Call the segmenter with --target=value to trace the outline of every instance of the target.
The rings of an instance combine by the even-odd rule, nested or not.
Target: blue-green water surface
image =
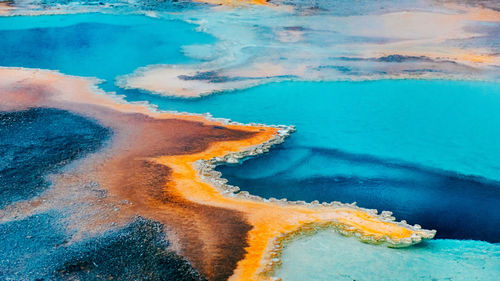
[[[132,73],[137,67],[161,63],[189,63],[194,61],[183,55],[181,46],[193,44],[200,44],[213,42],[213,38],[205,33],[197,32],[194,25],[176,20],[158,19],[140,15],[121,15],[94,13],[85,14],[39,16],[33,17],[20,16],[14,17],[0,17],[0,62],[0,66],[20,66],[25,67],[58,70],[66,74],[97,77],[108,81],[102,86],[107,90],[115,90],[114,81],[117,76]]]
[[[485,240],[491,242],[500,242],[500,163],[500,114],[500,84],[482,82],[393,80],[364,82],[290,82],[276,83],[195,100],[172,99],[135,91],[118,90],[112,83],[116,76],[129,73],[138,67],[156,63],[191,63],[182,53],[182,45],[209,43],[213,38],[195,30],[193,25],[177,21],[149,18],[137,15],[80,14],[76,15],[0,18],[0,66],[14,66],[53,69],[69,74],[97,77],[109,81],[102,87],[126,95],[128,101],[150,101],[161,109],[201,113],[210,112],[216,117],[230,118],[236,121],[297,125],[297,131],[283,144],[266,155],[249,160],[238,166],[218,167],[232,183],[251,193],[265,197],[284,197],[292,200],[358,202],[359,206],[393,211],[397,218],[438,230],[438,238]],[[348,274],[342,277],[364,280],[366,272],[374,272],[373,279],[411,280],[405,269],[426,273],[414,279],[460,280],[450,263],[457,262],[461,269],[469,271],[461,277],[477,276],[479,280],[500,275],[498,261],[498,245],[479,241],[437,240],[402,251],[367,248],[356,240],[350,255],[339,250],[337,238],[320,236],[305,248],[296,248],[284,253],[283,269],[278,276],[297,278],[304,275],[322,280],[342,280],[335,273]],[[400,270],[389,270],[397,261]],[[300,263],[302,255],[309,257]],[[293,273],[305,267],[301,274]]]
[[[346,281],[359,280],[382,281],[392,280],[396,281],[409,280],[440,280],[467,281],[498,280],[500,264],[500,246],[484,242],[472,241],[442,240],[433,240],[408,248],[394,249],[361,243],[352,237],[344,237],[333,231],[324,231],[312,236],[302,238],[284,247],[281,268],[276,271],[276,276],[288,281],[317,280],[337,280]]]
[[[500,172],[497,160],[500,156],[500,115],[500,87],[494,83],[451,81],[399,81],[389,80],[368,82],[288,82],[265,85],[246,90],[212,96],[198,100],[182,100],[165,98],[137,92],[129,92],[128,100],[145,100],[158,105],[161,109],[203,113],[210,112],[216,117],[227,117],[237,121],[297,125],[297,131],[282,145],[263,156],[245,161],[242,165],[223,166],[218,168],[229,182],[251,193],[265,197],[287,198],[292,200],[357,202],[360,206],[393,211],[398,219],[404,219],[438,231],[437,238],[454,238],[433,240],[407,249],[393,249],[365,244],[329,231],[293,242],[283,250],[282,266],[275,274],[285,280],[493,280],[500,275],[500,227]]]
[[[500,200],[500,171],[498,163],[500,156],[500,115],[500,88],[494,83],[450,81],[426,81],[389,80],[370,82],[291,82],[270,84],[242,91],[188,101],[163,98],[141,93],[129,94],[129,100],[148,100],[166,110],[178,110],[190,112],[209,112],[218,117],[225,117],[244,122],[258,122],[270,124],[294,124],[298,130],[282,146],[259,158],[247,161],[243,165],[219,167],[229,182],[251,193],[265,197],[287,198],[292,200],[358,202],[359,206],[393,211],[397,217],[438,231],[438,237],[447,238],[484,240],[494,242],[500,242],[500,212],[498,204]]]

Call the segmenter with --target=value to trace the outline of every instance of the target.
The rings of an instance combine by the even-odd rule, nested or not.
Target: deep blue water
[[[64,215],[56,211],[39,214],[24,219],[0,224],[0,267],[0,280],[134,280],[187,280],[191,281],[204,280],[191,266],[188,261],[168,249],[169,244],[163,231],[163,227],[160,223],[145,219],[139,217],[124,228],[107,232],[101,235],[70,243],[72,234],[67,231],[68,227],[64,222]]]
[[[439,230],[435,238],[472,239],[500,242],[499,220],[500,216],[498,207],[500,186],[498,182],[460,175],[405,163],[396,163],[367,155],[350,154],[333,149],[294,146],[294,142],[283,145],[258,159],[248,160],[241,166],[220,166],[218,169],[230,183],[263,197],[287,198],[292,200],[357,202],[359,206],[381,210],[391,210],[398,219],[404,219],[413,224],[417,223],[426,228]],[[316,172],[320,165],[328,166],[320,174]],[[290,161],[285,164],[285,159]]]
[[[218,168],[231,183],[262,197],[288,198],[292,200],[358,202],[359,206],[393,211],[397,218],[432,229],[438,229],[438,238],[470,239],[500,242],[500,169],[498,163],[500,156],[500,115],[500,87],[494,83],[450,81],[404,81],[349,82],[287,82],[260,86],[255,88],[188,101],[158,97],[153,95],[128,91],[128,100],[148,100],[163,109],[193,112],[209,112],[218,117],[224,117],[243,122],[259,122],[271,124],[295,124],[298,130],[286,142],[266,155],[246,161],[242,165],[224,166]]]
[[[68,210],[52,210],[47,213],[39,214],[22,219],[0,223],[0,280],[98,280],[112,278],[116,280],[191,280],[203,280],[188,262],[171,251],[167,250],[168,244],[161,224],[148,220],[139,218],[123,229],[108,232],[103,235],[68,244],[72,237],[64,220]],[[99,149],[109,138],[112,132],[93,121],[66,111],[55,109],[35,108],[29,110],[14,112],[0,112],[0,208],[20,200],[27,200],[42,193],[51,184],[45,179],[48,174],[57,172],[71,162]]]
[[[55,69],[68,74],[92,76],[108,80],[102,87],[126,95],[129,101],[149,101],[162,109],[213,114],[238,121],[296,125],[299,130],[282,145],[263,156],[245,161],[242,165],[218,167],[230,182],[252,193],[265,197],[287,198],[292,200],[358,202],[359,206],[393,211],[397,218],[438,230],[438,237],[500,242],[500,166],[497,161],[500,157],[500,87],[496,83],[451,81],[385,81],[363,82],[288,82],[265,85],[246,90],[216,95],[196,100],[171,99],[144,93],[117,89],[112,83],[116,76],[129,73],[138,67],[156,63],[192,63],[182,53],[182,45],[210,43],[214,38],[195,30],[193,25],[177,21],[169,21],[134,15],[81,14],[75,15],[0,18],[0,66],[16,66]],[[140,219],[123,229],[68,245],[72,234],[62,222],[65,215],[55,210],[16,221],[0,224],[0,279],[33,280],[39,278],[92,280],[112,277],[121,280],[153,278],[167,280],[199,280],[199,276],[186,261],[168,250],[161,224]],[[326,233],[293,243],[283,252],[283,266],[277,275],[291,280],[389,279],[405,280],[416,279],[493,280],[498,274],[498,245],[483,242],[437,239],[402,250],[386,249]],[[61,111],[36,109],[17,113],[1,113],[0,118],[0,208],[15,201],[28,199],[39,194],[48,186],[43,175],[55,172],[72,160],[98,149],[110,133],[89,120]]]
[[[217,117],[231,118],[237,121],[296,125],[298,130],[284,145],[265,156],[248,161],[240,166],[219,168],[231,182],[252,193],[266,197],[285,197],[291,199],[350,202],[357,201],[360,206],[394,211],[397,218],[438,230],[438,237],[500,241],[499,183],[500,179],[500,129],[500,88],[496,83],[452,81],[386,81],[367,82],[288,82],[265,85],[242,91],[216,95],[196,100],[178,100],[132,91],[119,90],[110,83],[103,85],[106,90],[116,90],[130,101],[146,100],[158,105],[161,109],[203,113],[208,111]],[[155,63],[191,63],[180,51],[182,45],[213,42],[213,37],[195,31],[194,26],[183,22],[162,20],[132,15],[124,16],[97,14],[82,15],[0,18],[0,65],[48,68],[75,75],[96,76],[112,82],[116,76],[132,72],[137,67]]]
[[[13,112],[0,112],[0,208],[19,200],[26,200],[38,195],[50,185],[44,177],[49,173],[57,172],[61,168],[75,159],[80,158],[100,148],[109,137],[111,133],[108,129],[102,127],[93,121],[61,110],[36,108],[23,111]]]

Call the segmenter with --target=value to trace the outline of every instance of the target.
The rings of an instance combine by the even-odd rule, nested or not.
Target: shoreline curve
[[[213,280],[226,276],[231,280],[267,280],[274,267],[279,264],[279,254],[283,241],[319,228],[335,228],[342,233],[359,237],[361,241],[397,247],[405,247],[434,237],[435,231],[421,229],[418,225],[410,226],[403,221],[397,223],[390,212],[379,212],[337,202],[325,203],[263,199],[244,192],[236,193],[237,188],[228,185],[219,172],[212,170],[216,165],[224,162],[235,163],[240,158],[265,153],[272,146],[282,142],[294,130],[293,126],[274,126],[255,124],[243,124],[205,115],[161,112],[146,103],[126,103],[122,98],[105,93],[96,86],[97,80],[65,75],[47,70],[19,68],[0,68],[0,110],[14,111],[34,107],[54,107],[78,113],[98,120],[101,124],[114,130],[113,142],[106,149],[91,156],[80,163],[78,173],[84,178],[95,180],[110,194],[104,201],[108,204],[124,201],[131,202],[130,206],[120,206],[120,212],[111,213],[111,217],[91,217],[75,225],[85,233],[98,233],[108,228],[111,221],[117,225],[124,224],[133,216],[138,214],[161,222],[177,239],[177,252],[189,259],[198,270]],[[59,199],[61,189],[69,178],[56,179],[50,190],[36,199],[26,202],[19,202],[0,211],[0,221],[22,217],[54,207],[62,208],[65,201]],[[161,125],[174,132],[191,131],[188,135],[176,138],[170,144],[162,139],[168,136]],[[138,170],[144,173],[134,185],[124,187],[128,172]],[[231,242],[229,250],[241,253],[234,256],[220,256]],[[189,246],[192,241],[199,243],[201,247]],[[100,211],[106,213],[107,204]],[[189,231],[197,231],[194,238]],[[89,173],[89,167],[97,170]]]

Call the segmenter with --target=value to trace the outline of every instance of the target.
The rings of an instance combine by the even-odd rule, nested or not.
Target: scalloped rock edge
[[[397,240],[394,240],[387,236],[380,238],[368,235],[363,235],[360,230],[354,227],[337,221],[333,221],[305,224],[291,232],[283,233],[269,242],[268,249],[266,256],[262,262],[263,268],[260,274],[269,277],[281,263],[281,251],[284,245],[296,238],[301,236],[314,234],[318,231],[326,229],[333,229],[345,236],[356,236],[361,242],[375,244],[383,244],[389,247],[407,247],[421,242],[422,240],[431,239],[435,236],[437,230],[430,230],[422,229],[420,225],[410,225],[404,220],[397,222],[391,211],[383,211],[379,214],[376,209],[368,209],[356,206],[356,202],[350,204],[336,201],[328,202],[320,202],[316,200],[309,203],[302,201],[289,201],[285,198],[281,199],[272,198],[266,199],[259,196],[253,195],[246,191],[240,191],[239,187],[228,184],[228,180],[222,177],[222,173],[215,170],[216,166],[226,164],[235,164],[246,158],[253,157],[268,152],[271,147],[283,143],[288,136],[295,131],[295,126],[255,124],[255,123],[244,124],[221,118],[214,118],[209,115],[204,115],[210,119],[227,124],[232,124],[252,126],[264,126],[278,128],[277,134],[269,140],[259,145],[253,146],[243,151],[227,154],[223,157],[214,157],[208,160],[197,160],[193,165],[201,179],[214,187],[222,194],[229,197],[238,197],[243,199],[270,203],[283,206],[290,205],[299,205],[311,208],[349,208],[368,213],[376,217],[381,221],[393,223],[414,231],[411,237]],[[279,279],[270,278],[274,280]]]
[[[286,137],[295,131],[295,126],[279,125],[271,125],[251,123],[246,124],[232,121],[225,118],[215,118],[209,113],[194,113],[169,110],[160,110],[158,106],[145,101],[129,102],[125,100],[125,96],[103,90],[97,86],[104,81],[95,77],[84,77],[65,74],[55,70],[36,68],[12,67],[0,67],[0,69],[30,70],[35,75],[39,72],[51,72],[63,77],[88,80],[89,84],[89,91],[99,95],[104,95],[119,104],[133,104],[146,107],[151,112],[203,117],[210,121],[214,121],[229,125],[261,126],[278,128],[277,134],[269,140],[261,144],[250,147],[243,151],[227,154],[223,157],[215,157],[208,160],[197,160],[193,165],[201,179],[210,184],[222,194],[229,197],[238,197],[246,199],[280,205],[299,205],[311,208],[351,208],[372,214],[382,221],[391,222],[417,232],[409,238],[393,241],[388,235],[379,240],[372,236],[364,235],[351,226],[335,221],[306,224],[291,232],[284,233],[269,241],[266,257],[262,260],[263,268],[260,274],[268,276],[281,262],[280,258],[282,246],[297,237],[312,233],[327,228],[336,229],[339,233],[349,236],[356,236],[363,242],[375,244],[385,244],[390,247],[406,247],[420,242],[424,239],[431,239],[435,236],[436,230],[430,230],[422,229],[420,225],[416,224],[412,226],[406,223],[406,221],[396,222],[390,211],[382,211],[379,215],[377,209],[367,209],[356,206],[356,203],[348,204],[335,201],[331,202],[320,202],[316,200],[309,203],[302,201],[289,201],[285,198],[281,199],[271,198],[267,199],[250,194],[246,191],[240,191],[239,187],[227,184],[227,179],[222,178],[222,174],[215,170],[215,166],[227,163],[239,163],[241,159],[255,156],[268,152],[272,146],[283,143]]]

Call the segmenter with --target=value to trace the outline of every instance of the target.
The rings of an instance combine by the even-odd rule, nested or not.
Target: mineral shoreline
[[[377,212],[338,202],[322,203],[289,202],[285,200],[265,199],[243,192],[235,193],[238,189],[227,184],[213,168],[222,162],[236,163],[240,158],[253,156],[268,151],[271,146],[282,142],[295,129],[291,126],[271,126],[255,124],[246,125],[204,115],[159,112],[149,105],[142,103],[127,103],[119,97],[105,93],[96,86],[97,81],[40,69],[0,68],[0,111],[18,111],[36,107],[58,108],[91,118],[114,132],[109,144],[101,150],[80,160],[64,173],[52,176],[52,186],[38,197],[10,205],[0,211],[0,222],[17,220],[52,209],[70,211],[69,221],[76,232],[72,240],[95,236],[105,231],[125,225],[138,215],[162,223],[172,241],[172,248],[190,261],[197,270],[210,280],[266,280],[275,265],[279,264],[280,245],[285,240],[316,228],[333,227],[345,234],[358,236],[362,241],[386,244],[393,247],[406,246],[434,237],[435,232],[395,221],[390,212]]]
[[[194,163],[195,168],[202,179],[216,188],[222,194],[229,197],[236,197],[254,201],[275,204],[282,206],[303,206],[314,209],[319,208],[346,208],[368,213],[375,216],[381,221],[394,223],[405,228],[410,229],[415,232],[410,237],[394,240],[389,236],[378,237],[369,235],[364,235],[348,224],[337,221],[325,221],[306,223],[289,232],[282,233],[269,241],[269,245],[262,260],[262,266],[259,270],[259,275],[264,279],[270,278],[272,281],[272,275],[277,267],[281,266],[281,252],[284,245],[295,239],[305,235],[311,235],[321,230],[330,229],[337,231],[345,236],[356,236],[361,242],[375,244],[382,244],[386,246],[395,248],[402,247],[407,247],[419,243],[425,239],[432,239],[437,231],[422,229],[420,225],[416,224],[412,226],[405,221],[397,222],[391,211],[383,211],[379,214],[377,209],[367,209],[357,206],[356,203],[349,204],[335,201],[331,202],[324,202],[314,201],[310,203],[302,201],[289,201],[285,198],[280,199],[272,198],[267,199],[250,194],[245,191],[240,191],[240,187],[229,185],[227,180],[223,178],[221,173],[215,170],[215,167],[219,165],[239,163],[239,159],[253,157],[268,152],[272,146],[283,143],[288,136],[295,131],[295,126],[273,125],[267,125],[278,129],[277,133],[274,137],[263,143],[243,151],[227,154],[222,157],[215,157],[208,160],[199,160]],[[247,124],[254,126],[262,124]]]

